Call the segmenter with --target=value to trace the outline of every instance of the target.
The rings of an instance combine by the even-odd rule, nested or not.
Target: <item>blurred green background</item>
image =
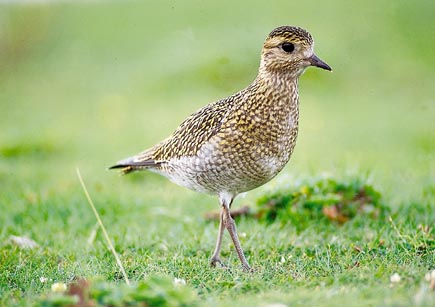
[[[292,160],[283,172],[292,176],[279,175],[268,187],[288,178],[302,178],[328,173],[338,177],[353,174],[370,177],[392,207],[413,199],[428,198],[433,205],[435,192],[435,30],[433,19],[435,2],[430,0],[364,1],[170,1],[37,1],[0,3],[0,226],[2,239],[12,234],[26,234],[57,251],[74,254],[73,248],[81,245],[72,241],[81,231],[85,239],[94,224],[94,219],[86,205],[74,169],[79,166],[114,234],[120,226],[127,232],[114,238],[140,244],[133,231],[141,232],[140,215],[155,228],[151,233],[158,233],[159,225],[154,219],[163,212],[174,219],[164,218],[162,223],[169,224],[183,215],[200,219],[199,213],[218,208],[216,199],[182,189],[153,174],[145,173],[122,178],[105,169],[118,160],[147,148],[170,134],[185,117],[209,102],[228,96],[249,84],[256,76],[262,42],[272,29],[281,25],[298,25],[310,31],[315,38],[315,53],[333,68],[333,73],[311,68],[300,79],[301,114],[299,139]],[[213,239],[201,239],[193,245],[211,251],[216,229],[212,225],[206,235]],[[252,193],[259,195],[267,186]]]
[[[315,37],[317,55],[333,67],[333,73],[312,69],[307,70],[300,83],[301,111],[300,135],[295,153],[285,172],[300,174],[353,170],[371,172],[377,180],[386,181],[406,195],[421,192],[420,185],[435,182],[435,27],[431,21],[435,6],[433,1],[334,1],[322,3],[311,1],[234,2],[170,1],[53,2],[2,4],[0,12],[0,147],[1,152],[0,175],[4,192],[12,179],[32,181],[47,173],[57,176],[72,176],[76,165],[104,182],[114,175],[104,170],[113,162],[146,148],[170,134],[185,117],[205,104],[233,93],[247,85],[256,75],[262,42],[274,27],[286,24],[297,25],[308,29]]]

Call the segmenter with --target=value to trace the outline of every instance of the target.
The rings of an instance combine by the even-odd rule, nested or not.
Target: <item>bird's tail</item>
[[[114,169],[120,169],[121,174],[125,175],[136,170],[133,166],[120,164],[117,164],[108,168],[109,170]]]
[[[120,161],[116,164],[113,166],[109,167],[109,169],[120,169],[121,173],[123,174],[127,174],[134,171],[157,167],[161,165],[163,163],[159,161],[155,161],[154,159],[146,158],[142,157],[144,156],[135,156]]]

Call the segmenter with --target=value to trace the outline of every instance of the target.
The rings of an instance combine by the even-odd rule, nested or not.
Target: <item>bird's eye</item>
[[[283,43],[282,45],[282,49],[286,52],[289,53],[293,52],[295,48],[294,44],[286,42],[287,43]]]

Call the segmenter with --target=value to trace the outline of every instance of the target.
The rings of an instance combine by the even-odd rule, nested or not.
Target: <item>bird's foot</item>
[[[226,266],[222,261],[220,258],[221,257],[212,257],[210,261],[210,265],[213,267],[216,267],[218,263],[220,267],[225,268],[226,268]]]
[[[242,264],[243,270],[248,273],[253,273],[256,271],[246,263],[247,264]]]

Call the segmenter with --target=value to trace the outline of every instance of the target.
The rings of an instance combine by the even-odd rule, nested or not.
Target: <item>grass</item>
[[[276,1],[271,3],[251,2],[238,6],[225,0],[218,3],[161,1],[157,3],[140,2],[0,4],[0,176],[0,305],[27,306],[48,295],[54,282],[69,282],[80,277],[122,287],[123,277],[99,230],[74,171],[79,167],[98,210],[131,281],[137,285],[150,277],[163,275],[164,280],[185,279],[187,292],[193,291],[198,306],[265,306],[276,303],[291,305],[315,305],[432,306],[435,298],[425,274],[435,268],[434,234],[435,206],[435,86],[434,29],[431,25],[434,2],[381,1],[347,2],[335,0],[329,3]],[[211,269],[207,264],[217,236],[217,224],[202,218],[207,211],[218,210],[216,198],[195,193],[176,186],[153,174],[145,173],[122,177],[106,170],[113,162],[143,149],[167,136],[183,118],[204,104],[227,95],[247,85],[255,76],[261,44],[270,29],[283,24],[294,24],[306,27],[315,37],[317,55],[335,69],[332,74],[311,68],[300,80],[301,124],[297,147],[290,163],[276,179],[235,202],[235,206],[251,205],[272,191],[327,175],[341,182],[350,182],[352,178],[368,179],[389,209],[391,218],[373,219],[358,215],[342,225],[301,213],[299,219],[306,226],[298,227],[298,216],[286,222],[261,223],[245,216],[237,222],[242,245],[256,274],[247,274],[242,271],[228,236],[224,238],[223,257],[231,270]],[[22,249],[9,241],[12,235],[29,237],[40,246],[33,249]],[[390,278],[396,272],[402,277],[399,283],[391,283]]]

